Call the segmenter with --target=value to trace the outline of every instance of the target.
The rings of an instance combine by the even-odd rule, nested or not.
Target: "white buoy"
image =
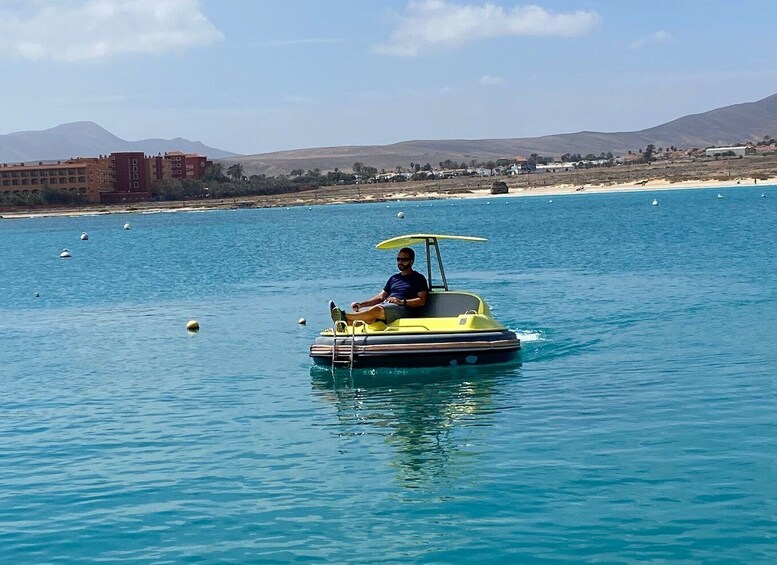
[[[397,213],[397,218],[401,219],[404,218],[404,213],[401,211]]]
[[[131,224],[128,222],[124,224],[123,228],[126,230],[130,230],[131,228]]]
[[[61,259],[62,258],[70,258],[71,256],[70,252],[65,248],[65,250],[64,248],[60,254]]]
[[[723,195],[719,193],[718,192],[717,197],[718,199],[722,199],[723,197]]]
[[[551,199],[547,202],[551,203],[554,201]]]
[[[761,193],[761,198],[765,198],[766,197],[765,193]]]
[[[188,321],[186,326],[187,330],[191,332],[195,332],[199,331],[200,327],[198,322],[195,320],[192,320]]]
[[[658,206],[659,204],[657,199],[654,199],[652,202],[652,206]]]
[[[306,325],[306,319],[303,317],[298,320],[298,324],[301,325]]]
[[[35,292],[35,298],[39,298],[40,297],[40,293],[39,292]]]
[[[80,237],[81,240],[88,240],[89,238],[89,236],[87,232],[82,232],[81,236]]]

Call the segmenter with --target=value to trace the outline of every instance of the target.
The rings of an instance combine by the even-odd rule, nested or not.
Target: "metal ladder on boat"
[[[332,365],[333,369],[337,364],[347,365],[349,369],[353,369],[355,354],[355,336],[357,328],[361,327],[366,334],[366,324],[363,320],[358,320],[353,323],[353,332],[350,337],[351,342],[349,354],[347,360],[338,360],[337,355],[337,328],[347,328],[346,322],[342,321],[337,321],[332,329],[333,333],[332,354]]]

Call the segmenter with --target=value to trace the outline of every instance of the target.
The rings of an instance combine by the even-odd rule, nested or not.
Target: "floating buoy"
[[[198,322],[195,320],[192,320],[188,321],[186,326],[187,330],[191,332],[195,332],[199,331],[200,327]]]
[[[401,211],[397,213],[397,218],[401,219],[404,218],[404,213]]]
[[[547,202],[551,203],[554,201],[551,199]]]
[[[657,199],[654,199],[652,202],[652,206],[658,206],[659,204]]]
[[[131,228],[131,224],[128,222],[124,224],[123,228],[126,230],[130,230]]]
[[[39,298],[40,297],[40,293],[39,292],[35,292],[35,298]]]
[[[89,236],[87,232],[82,232],[81,236],[80,237],[81,240],[88,240],[89,238]]]
[[[761,193],[761,198],[765,198],[766,197],[765,193]]]
[[[723,197],[723,195],[719,193],[718,192],[717,197],[718,199],[722,199]]]
[[[306,325],[306,319],[303,317],[298,320],[298,324],[301,325]]]
[[[62,258],[70,258],[71,256],[70,252],[65,248],[65,250],[64,248],[60,254],[61,259]]]

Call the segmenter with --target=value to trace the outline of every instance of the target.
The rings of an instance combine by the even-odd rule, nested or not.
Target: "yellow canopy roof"
[[[415,245],[415,244],[424,243],[431,239],[450,239],[477,242],[487,242],[486,238],[470,236],[444,235],[435,234],[411,234],[392,238],[381,242],[376,245],[376,249],[389,249]]]

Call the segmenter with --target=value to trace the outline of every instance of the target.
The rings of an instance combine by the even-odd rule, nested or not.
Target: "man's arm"
[[[404,303],[405,306],[416,308],[423,307],[426,303],[428,292],[424,291],[420,291],[418,294],[418,297],[406,300]]]
[[[386,298],[389,294],[383,290],[380,293],[369,299],[364,301],[358,302],[353,302],[350,307],[355,311],[357,311],[363,307],[371,306],[382,303]]]

